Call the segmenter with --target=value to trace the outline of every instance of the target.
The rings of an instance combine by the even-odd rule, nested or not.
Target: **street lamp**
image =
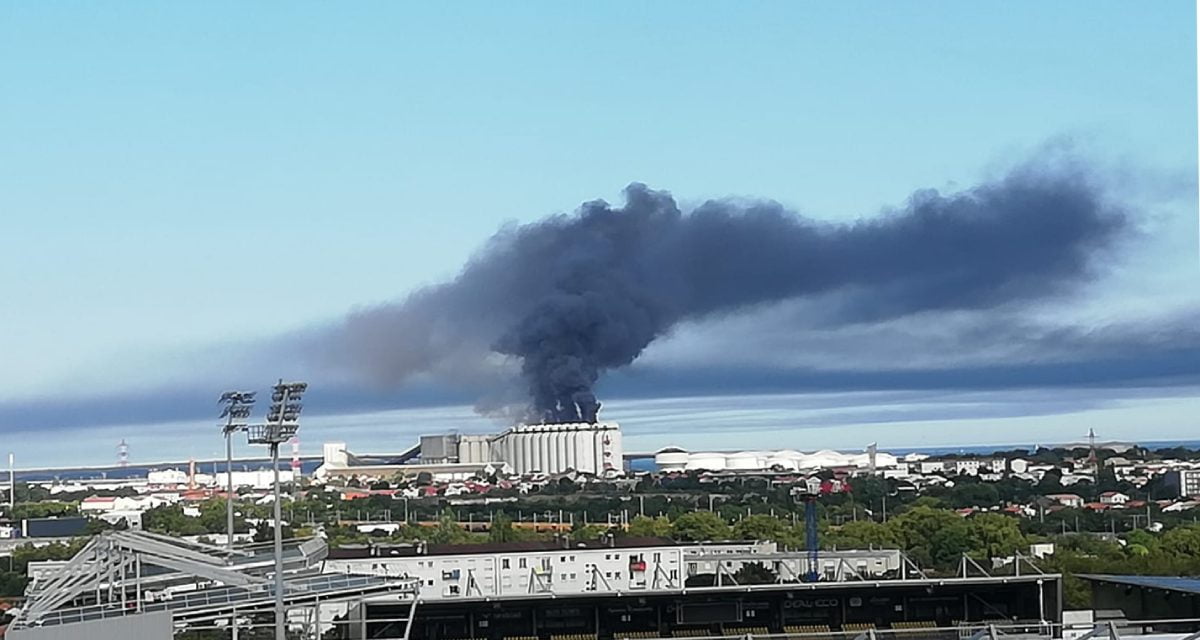
[[[232,552],[234,536],[234,486],[232,474],[232,450],[231,437],[234,432],[245,429],[255,401],[256,392],[236,391],[227,391],[220,396],[219,401],[224,407],[220,417],[227,419],[222,428],[226,443],[227,469],[227,548]]]
[[[247,427],[248,441],[252,444],[267,444],[270,448],[274,480],[274,552],[275,574],[275,640],[286,640],[285,631],[284,590],[281,515],[281,497],[279,475],[279,446],[292,438],[298,430],[302,395],[307,390],[307,382],[284,382],[281,378],[272,390],[272,402],[266,416],[265,424]]]

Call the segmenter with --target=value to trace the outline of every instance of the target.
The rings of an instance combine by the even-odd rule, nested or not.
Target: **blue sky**
[[[113,424],[136,443],[140,434],[189,431],[180,425],[227,384],[267,384],[276,368],[246,365],[239,353],[337,319],[349,310],[394,300],[415,287],[449,278],[502,225],[568,210],[597,196],[619,202],[621,189],[633,180],[671,191],[686,206],[715,196],[769,197],[816,219],[851,220],[903,202],[917,188],[933,187],[954,192],[1068,142],[1138,214],[1139,230],[1105,277],[1038,315],[1093,327],[1197,317],[1195,4],[1118,2],[919,3],[9,3],[0,8],[0,433],[76,433],[79,450],[29,454],[76,460],[107,450]],[[962,411],[950,419],[911,397],[918,414],[888,423],[851,416],[844,431],[828,428],[820,446],[857,446],[864,437],[905,444],[1007,440],[1003,432],[1060,432],[1064,440],[1096,421],[1096,407],[1082,405],[1021,416],[1021,395],[992,400],[974,424]],[[1108,407],[1115,432],[1194,429],[1194,383],[1137,383],[1139,409]],[[729,365],[728,323],[683,328],[643,357],[644,368],[691,372]],[[369,399],[328,405],[326,414],[458,401],[419,387],[361,391]],[[805,448],[804,394],[777,407],[772,428],[794,429]],[[620,396],[635,389],[639,369],[621,375],[607,404],[620,415]],[[951,376],[956,368],[988,365],[988,355],[930,363]],[[144,393],[164,389],[172,401],[159,412],[140,411]],[[202,454],[209,443],[184,437],[161,453]],[[621,415],[631,430],[653,432],[656,413]],[[862,359],[862,368],[889,368],[849,345],[828,358]],[[785,383],[730,385],[736,392],[778,392]],[[863,405],[862,388],[819,389]],[[714,444],[736,415],[711,428]],[[727,398],[727,410],[747,406],[745,396]]]

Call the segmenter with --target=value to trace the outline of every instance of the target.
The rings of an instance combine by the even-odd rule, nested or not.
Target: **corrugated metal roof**
[[[1078,577],[1090,580],[1148,588],[1166,590],[1200,595],[1200,577],[1162,576],[1128,575],[1112,575],[1082,574]]]

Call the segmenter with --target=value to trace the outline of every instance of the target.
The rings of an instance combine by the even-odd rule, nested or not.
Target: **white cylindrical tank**
[[[595,475],[599,471],[596,462],[596,452],[594,438],[590,430],[582,430],[576,433],[576,442],[579,449],[577,464],[578,464],[578,470],[582,472]]]
[[[541,458],[540,459],[539,471],[546,473],[550,471],[552,462],[553,450],[552,434],[549,429],[543,427],[537,435]]]
[[[548,438],[550,446],[551,466],[554,473],[560,473],[563,468],[562,460],[563,456],[560,447],[561,428],[556,426],[551,428]]]
[[[688,461],[686,466],[687,470],[702,470],[717,471],[726,469],[727,463],[727,455],[714,452],[705,452],[703,453],[694,453],[689,455]]]
[[[689,454],[685,450],[675,447],[667,447],[657,452],[654,459],[655,463],[659,470],[667,472],[682,471],[687,468],[689,458]]]
[[[520,474],[527,474],[536,468],[535,451],[535,444],[529,433],[523,432],[518,432],[513,435],[520,439],[521,446],[523,453],[523,466],[519,471]]]
[[[799,467],[797,458],[776,455],[769,458],[765,461],[765,469],[777,470],[796,471]]]
[[[558,428],[554,434],[555,454],[555,461],[556,473],[561,473],[567,470],[570,466],[567,461],[567,443],[569,435],[568,428]]]
[[[512,468],[515,473],[521,473],[521,469],[523,465],[523,452],[515,436],[510,431],[502,437],[506,454],[505,460]]]
[[[763,460],[758,452],[750,451],[744,451],[729,455],[726,462],[726,468],[733,470],[757,470],[763,468]]]
[[[492,460],[497,462],[506,463],[512,467],[515,467],[515,452],[512,442],[508,437],[502,437],[491,440]]]
[[[566,468],[579,471],[578,465],[577,444],[579,429],[573,428],[564,434],[564,441],[565,457],[564,464]]]

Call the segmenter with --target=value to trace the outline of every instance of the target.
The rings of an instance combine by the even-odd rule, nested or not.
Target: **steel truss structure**
[[[255,546],[229,549],[142,531],[113,531],[96,535],[70,560],[49,575],[30,584],[26,592],[26,604],[10,625],[9,637],[20,640],[22,632],[71,625],[70,637],[88,637],[88,624],[150,613],[169,612],[176,632],[225,624],[233,638],[250,617],[273,617],[275,598],[275,558],[270,547]],[[288,623],[305,637],[318,638],[334,624],[321,617],[322,605],[347,613],[366,598],[390,596],[409,604],[403,640],[407,637],[417,602],[418,582],[412,578],[320,573],[329,548],[322,539],[290,541],[283,552],[283,595]]]

